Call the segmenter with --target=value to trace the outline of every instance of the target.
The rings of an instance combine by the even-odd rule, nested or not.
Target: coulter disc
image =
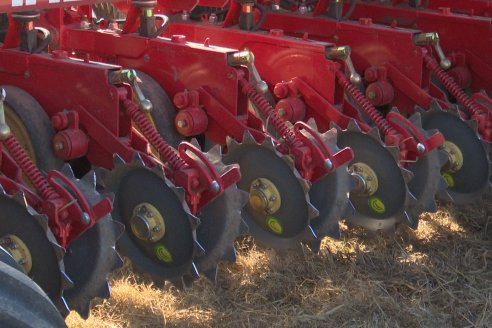
[[[48,327],[53,328],[66,327],[64,320],[54,305],[41,288],[31,279],[25,273],[21,266],[11,257],[9,252],[0,247],[0,283],[2,287],[0,290],[0,321],[3,327]]]
[[[315,218],[311,221],[311,225],[318,239],[307,244],[316,253],[319,249],[322,237],[327,236],[338,239],[340,235],[339,221],[347,210],[347,208],[352,206],[349,199],[349,193],[353,186],[353,181],[348,171],[348,165],[346,164],[334,170],[335,171],[320,178],[313,183],[309,192],[309,196],[312,204],[319,212],[319,216]],[[338,151],[336,130],[332,129],[320,135],[326,146],[333,152]],[[315,131],[319,130],[313,120],[308,122]]]
[[[70,309],[77,311],[86,320],[89,315],[91,300],[96,297],[103,298],[110,298],[110,291],[108,281],[108,274],[113,271],[121,267],[124,264],[115,249],[115,244],[117,240],[123,232],[124,228],[122,224],[113,220],[109,214],[102,218],[92,227],[71,243],[64,258],[65,268],[67,273],[74,284],[73,288],[65,291],[64,296]],[[80,180],[75,179],[68,166],[65,166],[63,171],[67,176],[71,177],[73,181],[82,192],[91,205],[98,203],[103,197],[95,190],[96,184],[95,174],[92,170],[85,177]]]
[[[407,212],[410,220],[408,225],[414,229],[418,226],[419,215],[424,212],[433,212],[437,211],[437,206],[435,200],[437,193],[445,189],[447,185],[445,181],[440,175],[440,171],[445,162],[445,153],[438,149],[434,149],[405,168],[413,173],[412,179],[408,183],[408,187],[411,194],[415,199],[407,208]],[[420,113],[416,113],[410,117],[410,121],[417,127],[424,136],[429,137],[436,131],[428,131],[423,129],[421,119]]]
[[[347,222],[362,226],[371,231],[386,231],[393,230],[396,224],[403,223],[409,224],[405,209],[409,195],[403,173],[394,157],[380,141],[355,129],[339,132],[337,144],[341,147],[350,147],[354,153],[354,158],[349,164],[349,170],[356,180],[356,187],[350,194],[350,200],[356,211],[355,215],[347,218]]]
[[[471,127],[457,115],[437,109],[433,109],[426,112],[422,113],[422,122],[424,129],[438,129],[444,136],[446,141],[442,148],[446,154],[447,160],[442,169],[441,174],[448,184],[448,188],[438,193],[438,197],[444,200],[450,200],[458,204],[465,204],[479,199],[487,192],[489,185],[490,170],[488,154],[485,148],[489,148],[478,136],[475,130]]]
[[[64,269],[63,259],[64,252],[62,247],[58,245],[53,235],[48,227],[48,222],[46,217],[38,214],[26,204],[22,194],[15,195],[20,201],[18,202],[3,193],[0,197],[0,212],[2,217],[0,227],[0,246],[7,250],[22,267],[26,273],[30,277],[41,287],[56,306],[62,315],[68,314],[68,309],[65,301],[63,295],[64,290],[71,287],[71,283],[65,274]]]
[[[132,163],[127,164],[117,156],[115,160],[115,168],[111,171],[98,171],[101,175],[106,177],[101,182],[105,192],[111,192],[115,194],[114,207],[112,217],[125,225],[125,231],[117,243],[118,250],[130,259],[136,271],[146,274],[158,285],[162,285],[166,280],[172,282],[179,288],[183,287],[183,276],[197,276],[196,269],[193,260],[195,256],[195,229],[199,222],[197,218],[191,215],[184,201],[184,192],[165,179],[159,167],[149,170],[137,155]]]
[[[297,247],[301,241],[313,241],[316,237],[309,224],[310,220],[318,214],[317,210],[310,204],[308,195],[309,185],[297,172],[290,157],[281,155],[276,152],[271,139],[267,138],[261,145],[257,143],[250,134],[246,133],[241,145],[229,138],[228,142],[228,152],[224,157],[224,162],[240,164],[242,177],[237,186],[248,193],[248,201],[242,213],[243,218],[248,226],[251,234],[255,237],[259,244],[276,249],[287,249]]]
[[[203,208],[197,214],[201,222],[196,231],[197,239],[200,244],[205,250],[204,254],[196,257],[195,261],[200,273],[203,273],[214,282],[216,277],[218,263],[222,260],[235,262],[235,255],[234,242],[240,232],[240,227],[242,222],[241,211],[246,202],[247,195],[234,184],[225,190],[223,194],[214,199]],[[220,175],[229,169],[222,162],[222,156],[219,145],[215,145],[206,155]]]

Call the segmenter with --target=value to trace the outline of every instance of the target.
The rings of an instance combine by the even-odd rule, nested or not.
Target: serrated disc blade
[[[299,180],[300,174],[290,166],[285,156],[280,157],[276,152],[261,145],[248,143],[243,143],[233,151],[229,151],[224,157],[224,163],[236,163],[240,165],[242,178],[238,183],[238,187],[244,191],[249,192],[258,179],[267,179],[269,185],[273,185],[280,195],[280,206],[272,213],[268,213],[267,209],[271,201],[265,202],[265,208],[255,209],[250,200],[241,214],[249,227],[250,232],[261,245],[278,249],[297,248],[302,238],[302,234],[309,222],[309,213],[308,209],[309,199]]]
[[[449,185],[447,191],[438,193],[439,198],[446,200],[452,199],[455,203],[460,204],[470,203],[479,198],[486,193],[490,175],[490,162],[486,151],[477,135],[460,117],[442,111],[426,112],[422,116],[423,127],[426,129],[438,129],[444,136],[447,142],[454,144],[462,154],[463,160],[463,164],[459,170],[450,170],[448,165],[444,165],[441,174]]]
[[[191,215],[186,205],[178,196],[180,191],[158,174],[136,163],[116,167],[111,173],[107,180],[105,192],[112,192],[116,194],[112,215],[113,219],[125,225],[125,231],[117,243],[118,250],[130,259],[135,271],[146,274],[159,286],[165,281],[182,282],[182,276],[188,273],[193,263],[193,257],[195,253],[195,233],[189,219]],[[152,205],[164,221],[165,233],[163,237],[157,240],[140,239],[132,229],[132,220],[136,209],[143,204],[148,204]]]
[[[354,158],[349,164],[349,168],[358,163],[362,163],[372,169],[376,176],[378,183],[377,189],[370,192],[359,191],[355,190],[350,193],[350,200],[356,210],[356,214],[346,220],[353,224],[362,226],[371,231],[385,230],[391,230],[398,223],[407,203],[407,188],[399,166],[393,157],[383,145],[375,139],[365,134],[354,131],[345,131],[339,134],[338,143],[339,147],[350,147],[354,153]]]

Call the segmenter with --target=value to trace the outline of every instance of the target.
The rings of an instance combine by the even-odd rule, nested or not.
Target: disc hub
[[[28,247],[20,238],[15,235],[5,235],[0,238],[0,246],[6,249],[18,264],[21,265],[26,273],[30,273],[32,266],[32,257]]]
[[[132,233],[138,238],[144,241],[154,242],[158,241],[164,237],[165,233],[165,223],[164,219],[159,211],[152,205],[148,203],[141,203],[136,206],[133,211],[133,214],[130,220],[130,225]]]
[[[453,173],[458,171],[462,168],[464,160],[463,159],[463,155],[460,149],[457,145],[452,142],[448,141],[445,141],[442,147],[442,148],[446,153],[448,157],[448,161],[444,166],[444,171],[450,172]]]
[[[349,171],[356,179],[356,186],[354,191],[361,194],[371,195],[375,194],[378,189],[378,179],[376,174],[372,168],[368,165],[362,162],[358,162],[350,165]]]
[[[281,206],[281,196],[277,188],[273,182],[265,178],[260,178],[253,180],[250,186],[249,197],[249,203],[254,210],[269,215],[273,214],[278,211]]]

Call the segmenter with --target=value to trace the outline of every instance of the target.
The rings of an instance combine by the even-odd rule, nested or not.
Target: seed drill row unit
[[[324,236],[340,238],[339,220],[343,219],[351,226],[360,226],[371,232],[390,232],[402,224],[416,229],[421,212],[437,210],[435,197],[460,204],[478,202],[489,190],[490,167],[492,63],[487,55],[491,46],[489,19],[433,8],[429,3],[387,3],[327,1],[298,1],[142,0],[124,1],[10,0],[1,2],[0,97],[0,214],[0,245],[7,260],[35,282],[48,295],[37,302],[38,316],[59,324],[48,308],[54,306],[63,317],[73,309],[86,319],[92,298],[109,298],[108,274],[123,264],[118,252],[129,258],[135,270],[151,278],[158,286],[168,281],[181,288],[189,285],[202,274],[215,281],[219,262],[235,260],[234,240],[241,234],[251,234],[260,245],[280,250],[306,246],[316,253]],[[14,274],[7,274],[0,292],[8,293],[7,282]],[[29,296],[24,292],[11,296],[24,302]]]

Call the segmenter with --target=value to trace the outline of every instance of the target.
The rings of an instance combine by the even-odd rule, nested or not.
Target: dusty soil
[[[236,264],[222,265],[216,286],[202,278],[190,290],[180,291],[171,286],[158,288],[134,275],[128,266],[111,276],[112,296],[110,300],[100,301],[92,308],[90,320],[84,321],[74,312],[66,319],[69,327],[307,327],[492,327],[492,202],[488,201],[485,205],[461,207],[441,205],[436,214],[423,214],[418,231],[401,228],[393,236],[366,236],[360,231],[344,229],[344,238],[339,240],[324,239],[320,254],[313,254],[307,249],[283,254],[257,248],[249,238],[237,242],[238,258]]]

